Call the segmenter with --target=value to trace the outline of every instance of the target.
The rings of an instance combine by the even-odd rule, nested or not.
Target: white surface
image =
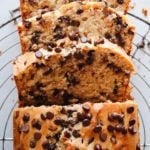
[[[12,150],[12,140],[11,142],[12,134],[12,112],[15,106],[16,108],[17,93],[14,82],[11,79],[12,73],[12,69],[11,60],[18,56],[20,53],[20,47],[18,35],[16,29],[16,25],[12,22],[0,29],[0,50],[2,53],[0,56],[0,150]],[[141,145],[146,144],[147,146],[144,150],[150,150],[150,48],[145,47],[144,49],[138,49],[136,52],[136,46],[133,45],[134,49],[133,54],[134,54],[133,61],[135,65],[137,71],[137,75],[132,77],[133,91],[132,95],[134,96],[139,105],[139,114],[141,118]],[[131,4],[136,3],[135,8],[132,10],[130,12],[143,19],[150,22],[150,0],[133,0]],[[0,25],[11,19],[11,14],[10,16],[9,10],[16,9],[19,5],[19,0],[1,0],[0,11]],[[136,31],[138,34],[145,35],[148,30],[150,26],[141,21],[130,16],[128,16],[133,22],[136,26]],[[142,40],[141,36],[136,34],[134,41],[134,44],[138,44]],[[148,11],[148,15],[146,18],[142,13],[142,8],[146,8]],[[146,38],[146,39],[150,41],[150,32]],[[8,139],[3,144],[2,140],[3,138]]]

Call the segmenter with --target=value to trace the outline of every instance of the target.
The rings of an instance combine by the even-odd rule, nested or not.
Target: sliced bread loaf
[[[127,54],[130,54],[132,47],[132,40],[134,36],[134,27],[126,20],[125,16],[119,14],[114,10],[109,7],[103,2],[91,2],[85,3],[77,2],[73,2],[62,6],[62,7],[57,10],[47,13],[43,15],[26,20],[22,23],[20,23],[18,27],[22,48],[22,52],[31,51],[36,51],[40,48],[43,48],[51,50],[52,47],[58,46],[66,48],[68,47],[72,47],[80,41],[84,43],[88,42],[96,45],[100,43],[102,38],[106,38],[110,41],[124,48]]]
[[[51,11],[55,9],[57,9],[63,5],[64,4],[66,4],[74,1],[76,0],[39,0],[41,1],[37,0],[20,0],[20,6],[23,20],[29,18],[33,16],[39,15],[49,11]],[[128,9],[130,1],[131,0],[104,0],[107,2],[108,6],[109,6],[116,9],[116,10],[121,11],[126,13]],[[98,0],[81,0],[82,2],[84,1],[88,2],[93,1],[100,1]]]
[[[42,49],[36,52],[28,52],[18,58],[14,63],[14,75],[19,94],[19,102],[20,106],[27,106],[32,105],[39,106],[45,104],[45,105],[58,104],[82,103],[89,100],[94,102],[105,101],[110,99],[113,101],[123,101],[130,97],[130,89],[129,84],[130,74],[134,72],[134,68],[130,58],[121,48],[114,44],[104,39],[104,44],[102,44],[95,46],[88,44],[81,43],[75,47],[68,49],[62,49],[58,47],[53,48],[51,52]]]
[[[42,150],[107,150],[139,150],[139,127],[138,110],[137,105],[133,102],[128,101],[124,103],[97,103],[93,104],[89,103],[82,104],[78,104],[67,106],[58,106],[54,105],[50,107],[43,106],[39,107],[33,107],[17,108],[14,113],[14,150],[27,150],[31,149]]]

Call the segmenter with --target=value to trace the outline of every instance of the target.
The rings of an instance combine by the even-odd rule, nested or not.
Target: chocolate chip
[[[31,40],[32,44],[38,44],[39,39],[40,37],[41,31],[36,31],[32,33],[32,35]]]
[[[100,136],[99,137],[102,142],[105,142],[107,138],[107,134],[103,132],[100,132]]]
[[[99,39],[95,41],[94,40],[94,44],[95,46],[99,44],[104,44],[104,39]]]
[[[80,71],[85,65],[84,63],[81,63],[77,64],[77,65]]]
[[[45,95],[41,94],[43,95],[35,95],[34,98],[36,101],[36,106],[40,106],[48,102],[48,97],[49,96]]]
[[[102,126],[99,124],[95,126],[93,130],[95,133],[99,133],[102,129]]]
[[[70,32],[68,36],[69,36],[70,40],[71,40],[74,41],[72,40],[78,41],[79,35],[79,34],[74,32]]]
[[[53,96],[58,96],[60,94],[61,90],[59,89],[53,89]]]
[[[86,64],[89,65],[91,65],[92,64],[94,60],[94,56],[93,55],[95,51],[96,50],[89,50],[87,54]]]
[[[134,35],[134,30],[133,32],[130,28],[128,31],[128,34],[133,35]]]
[[[60,137],[60,132],[58,132],[58,133],[54,135],[55,140],[58,141],[59,141]]]
[[[72,134],[75,138],[79,138],[81,136],[78,130],[73,130]]]
[[[57,47],[56,46],[55,51],[56,53],[60,53],[61,52],[61,48]]]
[[[31,123],[32,127],[37,129],[40,130],[41,128],[41,124],[39,120],[35,119],[33,119]]]
[[[115,126],[109,125],[108,124],[107,129],[109,132],[113,132],[115,128],[113,127]]]
[[[52,69],[51,68],[47,68],[47,70],[42,74],[45,76],[49,75],[52,71]]]
[[[93,55],[95,51],[96,50],[90,50],[87,52],[87,56],[92,57],[90,56],[94,56]]]
[[[92,114],[91,113],[87,113],[84,115],[84,119],[85,117],[86,119],[91,120],[92,116]]]
[[[54,42],[51,41],[47,43],[48,48],[53,48],[57,46],[58,45]]]
[[[57,25],[56,26],[54,29],[54,32],[59,33],[60,33],[64,30],[63,29],[61,26]]]
[[[46,142],[43,142],[42,147],[47,150],[51,149],[50,148],[50,143],[48,141],[44,141]]]
[[[38,21],[42,19],[42,16],[37,16],[36,19]]]
[[[135,119],[131,119],[129,122],[129,126],[131,126],[135,124],[136,123]]]
[[[30,148],[35,148],[36,147],[36,143],[34,139],[31,139],[30,142]]]
[[[94,150],[102,150],[102,148],[100,144],[96,144],[94,147]]]
[[[46,136],[46,139],[50,139],[51,137],[50,133],[49,135],[48,133]]]
[[[129,114],[133,113],[134,109],[134,107],[132,106],[127,108],[127,113],[129,113]]]
[[[42,114],[41,113],[41,118],[42,120],[46,120],[46,115]]]
[[[118,119],[118,114],[115,112],[112,113],[108,115],[108,119],[109,121],[113,121]]]
[[[120,32],[116,33],[115,35],[119,46],[123,47],[125,44],[125,42]]]
[[[60,112],[63,114],[66,114],[67,113],[65,108],[63,106]]]
[[[76,110],[69,110],[71,109],[67,110],[67,115],[68,117],[72,117],[72,115],[75,111],[76,113]]]
[[[35,54],[35,55],[37,58],[41,58],[43,55],[44,54],[40,51],[36,51]]]
[[[125,135],[127,134],[127,129],[124,127],[122,127],[121,132],[124,136]]]
[[[122,72],[122,69],[115,64],[114,63],[110,63],[106,65],[108,66],[106,67],[108,67],[114,71],[115,73],[119,73]],[[115,93],[114,92],[114,94],[115,94]]]
[[[64,135],[66,138],[70,138],[71,136],[71,135],[67,130],[66,132],[65,130]]]
[[[118,117],[119,124],[120,123],[124,124],[124,114],[119,114]]]
[[[68,102],[73,96],[70,94],[65,90],[62,96],[65,102],[68,103]]]
[[[110,136],[110,142],[111,140],[112,144],[116,144],[117,143],[116,138],[115,134],[114,136],[113,134],[111,138]]]
[[[88,119],[84,119],[82,123],[84,125],[82,126],[86,126],[85,127],[90,125],[90,120]]]
[[[123,4],[124,2],[124,0],[117,0],[118,5],[119,4]]]
[[[117,132],[121,132],[122,130],[122,125],[118,124],[119,125],[116,125],[115,129]]]
[[[51,120],[54,118],[54,114],[51,112],[47,112],[46,115],[46,119]]]
[[[54,122],[56,125],[59,125],[63,127],[65,123],[66,122],[62,119],[55,119]]]
[[[62,23],[65,23],[69,25],[70,24],[70,20],[71,20],[69,16],[62,16],[58,18],[58,21]]]
[[[129,133],[132,134],[132,135],[137,133],[137,130],[133,127],[135,126],[130,126],[128,129]]]
[[[80,40],[82,43],[86,43],[87,41],[87,37],[83,36],[80,38]]]
[[[75,58],[79,60],[84,58],[84,55],[80,52],[75,52],[74,55]]]
[[[88,112],[90,109],[91,108],[87,105],[83,104],[82,107],[84,111]]]
[[[136,149],[136,150],[140,150],[140,144],[137,144]]]
[[[21,127],[21,131],[25,133],[28,133],[29,131],[29,125],[24,125]]]
[[[75,12],[78,14],[79,14],[83,13],[83,9],[80,9],[80,8]]]
[[[70,25],[78,27],[80,26],[80,22],[76,20],[71,20],[70,23]]]
[[[34,138],[35,140],[39,140],[41,137],[42,136],[41,133],[37,132],[34,133]]]
[[[75,86],[76,85],[80,83],[80,82],[77,78],[72,75],[69,80],[69,78],[66,80],[68,80],[70,84],[69,85]]]
[[[23,120],[24,122],[28,122],[30,118],[30,117],[29,113],[25,113],[23,116]]]
[[[66,33],[61,32],[63,33],[58,33],[53,36],[54,39],[57,40],[63,39],[66,35]]]
[[[45,64],[41,63],[36,63],[34,64],[36,68],[40,68],[45,67]]]
[[[118,25],[122,25],[123,21],[122,23],[122,18],[118,16],[114,19],[116,24]]]
[[[82,121],[84,119],[84,115],[82,113],[78,112],[77,115],[77,117],[78,121]]]
[[[111,37],[112,37],[110,33],[106,32],[105,35],[104,35],[106,39],[111,39]]]
[[[92,56],[88,56],[86,59],[86,63],[87,65],[91,65],[94,61],[94,58]]]
[[[26,20],[24,20],[23,23],[26,29],[27,27],[27,29],[31,28],[32,24],[30,21]]]
[[[88,144],[90,144],[94,141],[94,137],[92,137],[88,140]]]

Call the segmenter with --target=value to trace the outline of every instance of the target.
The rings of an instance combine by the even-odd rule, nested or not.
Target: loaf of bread
[[[81,43],[69,49],[62,49],[58,47],[53,48],[51,52],[46,50],[42,49],[36,52],[28,52],[23,55],[19,56],[14,63],[14,79],[15,79],[19,94],[19,102],[20,106],[24,106],[35,105],[35,106],[46,105],[59,104],[64,105],[72,103],[82,103],[89,100],[94,102],[105,101],[109,99],[113,101],[124,101],[130,97],[130,89],[129,84],[130,74],[134,72],[134,68],[130,58],[121,48],[105,39],[102,44],[95,46],[85,43]]]
[[[58,8],[64,4],[65,4],[75,1],[73,0],[43,0],[20,0],[20,4],[21,12],[23,20],[29,18],[33,16],[42,14],[46,12],[51,11]],[[106,0],[106,1],[110,7],[114,8],[119,11],[125,12],[126,13],[128,9],[130,1],[131,0]],[[85,1],[89,2],[90,1],[100,1],[98,0],[81,0],[82,2]]]
[[[73,2],[62,6],[62,7],[57,10],[44,14],[40,16],[31,18],[18,25],[18,29],[23,53],[27,51],[36,51],[40,48],[43,48],[51,50],[52,47],[59,46],[64,48],[71,47],[75,46],[80,41],[84,43],[88,42],[94,44],[98,44],[101,40],[101,38],[105,37],[110,41],[124,48],[127,54],[130,54],[132,47],[132,40],[134,36],[134,27],[126,20],[125,16],[121,15],[114,10],[109,7],[103,2],[91,2],[85,3],[77,2]]]
[[[47,107],[45,106],[37,107],[33,107],[17,108],[14,113],[13,119],[14,123],[14,150],[52,150],[139,150],[139,129],[138,110],[137,106],[134,102],[128,101],[123,103],[97,103],[93,104],[91,103],[77,104],[65,106],[61,106],[55,105]]]

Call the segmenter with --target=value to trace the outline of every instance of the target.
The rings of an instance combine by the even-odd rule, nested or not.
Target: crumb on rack
[[[132,3],[129,7],[130,9],[134,9],[136,7],[136,3]]]
[[[142,14],[146,17],[148,14],[148,10],[144,8],[142,10]]]
[[[137,48],[142,49],[145,47],[145,43],[143,38],[141,42],[137,44]]]
[[[0,49],[0,57],[2,55],[2,51]]]

